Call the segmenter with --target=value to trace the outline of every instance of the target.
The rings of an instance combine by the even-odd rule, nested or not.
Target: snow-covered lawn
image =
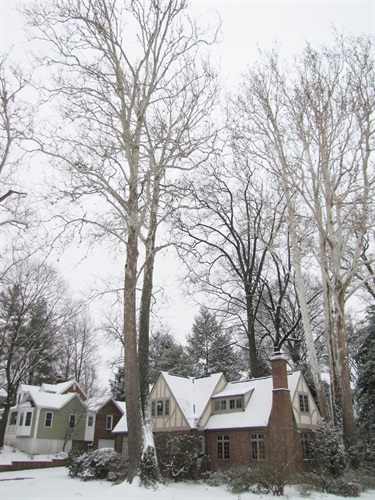
[[[57,467],[59,468],[27,470],[19,472],[8,472],[0,473],[0,500],[66,500],[70,499],[89,500],[223,500],[268,500],[277,498],[270,495],[258,495],[247,493],[241,494],[240,496],[229,493],[225,487],[211,487],[201,483],[172,483],[160,487],[155,491],[139,487],[137,480],[131,485],[125,483],[114,485],[105,481],[92,481],[84,482],[76,478],[69,478],[67,468]],[[9,463],[8,455],[12,458],[16,455],[18,459],[23,459],[20,452],[13,453],[10,449],[6,449],[2,455],[0,462]],[[331,495],[317,493],[310,496],[311,500],[338,500],[341,498]],[[307,500],[291,488],[287,488],[286,493],[288,500]],[[361,494],[360,500],[375,500],[375,490]]]

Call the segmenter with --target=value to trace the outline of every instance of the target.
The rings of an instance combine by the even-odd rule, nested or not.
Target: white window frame
[[[113,428],[113,415],[106,415],[106,430],[112,430]],[[109,423],[110,421],[110,425]]]
[[[44,425],[44,427],[51,428],[52,428],[53,424],[54,413],[49,411],[48,410],[45,414]],[[48,415],[51,415],[50,419],[49,418],[50,422],[50,425],[47,425],[47,418]]]

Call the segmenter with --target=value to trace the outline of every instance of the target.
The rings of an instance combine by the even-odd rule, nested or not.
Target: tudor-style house
[[[219,373],[200,378],[175,376],[162,371],[150,394],[150,401],[153,420],[154,433],[171,432],[185,432],[202,436],[202,452],[208,455],[211,469],[215,470],[237,464],[247,463],[257,465],[271,461],[275,457],[280,461],[282,457],[286,467],[293,471],[301,469],[311,457],[309,443],[319,417],[319,412],[302,372],[287,373],[286,360],[280,353],[276,353],[271,360],[273,376],[236,382],[227,382],[223,374]],[[122,444],[126,441],[127,429],[118,427],[113,431],[116,435],[116,449],[121,452]]]

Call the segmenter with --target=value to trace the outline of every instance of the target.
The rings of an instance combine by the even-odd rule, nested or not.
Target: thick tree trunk
[[[256,378],[259,376],[257,351],[255,335],[254,322],[253,307],[253,303],[251,295],[252,292],[250,288],[245,286],[246,300],[247,332],[249,347],[250,374],[251,377]]]
[[[2,417],[0,421],[0,448],[1,450],[4,446],[4,441],[6,429],[7,424],[9,416],[11,404],[7,403],[4,407]]]
[[[345,299],[344,292],[338,295],[335,306],[335,329],[337,344],[337,354],[338,362],[336,367],[337,379],[339,383],[339,394],[341,398],[340,405],[342,409],[342,426],[345,446],[349,448],[357,443],[356,430],[353,407],[353,400],[350,381],[350,369],[346,337],[345,314],[344,310],[345,306]]]
[[[283,182],[287,205],[288,223],[289,227],[292,255],[292,264],[295,270],[296,276],[296,286],[299,303],[304,330],[311,370],[318,401],[319,408],[323,419],[329,422],[330,416],[318,362],[308,308],[307,298],[305,292],[303,275],[301,265],[301,258],[297,236],[295,231],[294,214],[289,187],[285,178],[285,172],[283,172]]]
[[[124,295],[124,338],[125,360],[125,390],[128,430],[129,462],[128,477],[128,481],[131,482],[137,473],[139,466],[142,452],[143,434],[143,420],[141,408],[137,345],[136,302],[137,268],[138,254],[138,214],[137,195],[135,186],[131,184],[129,198],[129,224],[127,246],[126,244],[127,256],[125,270]]]

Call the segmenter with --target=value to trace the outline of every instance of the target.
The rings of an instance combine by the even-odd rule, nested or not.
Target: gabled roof
[[[210,417],[205,428],[209,430],[232,428],[263,427],[267,427],[272,407],[272,401],[273,387],[272,376],[269,377],[261,378],[244,381],[228,383],[224,390],[217,394],[212,398],[223,398],[237,395],[239,396],[252,392],[248,403],[243,411],[236,411],[232,412],[215,414]],[[301,373],[299,372],[288,373],[288,383],[291,399],[293,399]]]
[[[18,391],[19,392],[27,393],[31,391],[39,391],[40,389],[40,387],[39,386],[24,384],[20,384]]]
[[[181,410],[191,429],[196,428],[197,424],[203,413],[223,374],[221,373],[212,374],[208,376],[198,378],[190,377],[184,377],[170,374],[166,372],[161,372],[161,376],[163,376],[170,390]]]
[[[67,381],[60,383],[54,384],[50,384],[44,383],[40,386],[39,391],[42,392],[46,392],[50,393],[61,394],[65,393],[72,388],[73,392],[81,393],[82,398],[86,400],[87,396],[82,389],[79,384],[76,380]]]
[[[126,412],[126,408],[123,415],[117,424],[112,431],[112,433],[124,433],[128,432],[127,419]]]
[[[118,409],[123,415],[125,412],[125,403],[122,401],[117,401],[114,399],[110,397],[107,396],[104,398],[90,400],[89,405],[90,410],[95,412],[96,413],[97,413],[107,404],[111,401],[116,405]]]
[[[32,391],[28,393],[28,394],[24,401],[24,402],[31,401],[35,407],[45,408],[58,410],[64,407],[67,403],[79,395],[76,394],[78,393],[58,394],[43,392],[38,392]]]

